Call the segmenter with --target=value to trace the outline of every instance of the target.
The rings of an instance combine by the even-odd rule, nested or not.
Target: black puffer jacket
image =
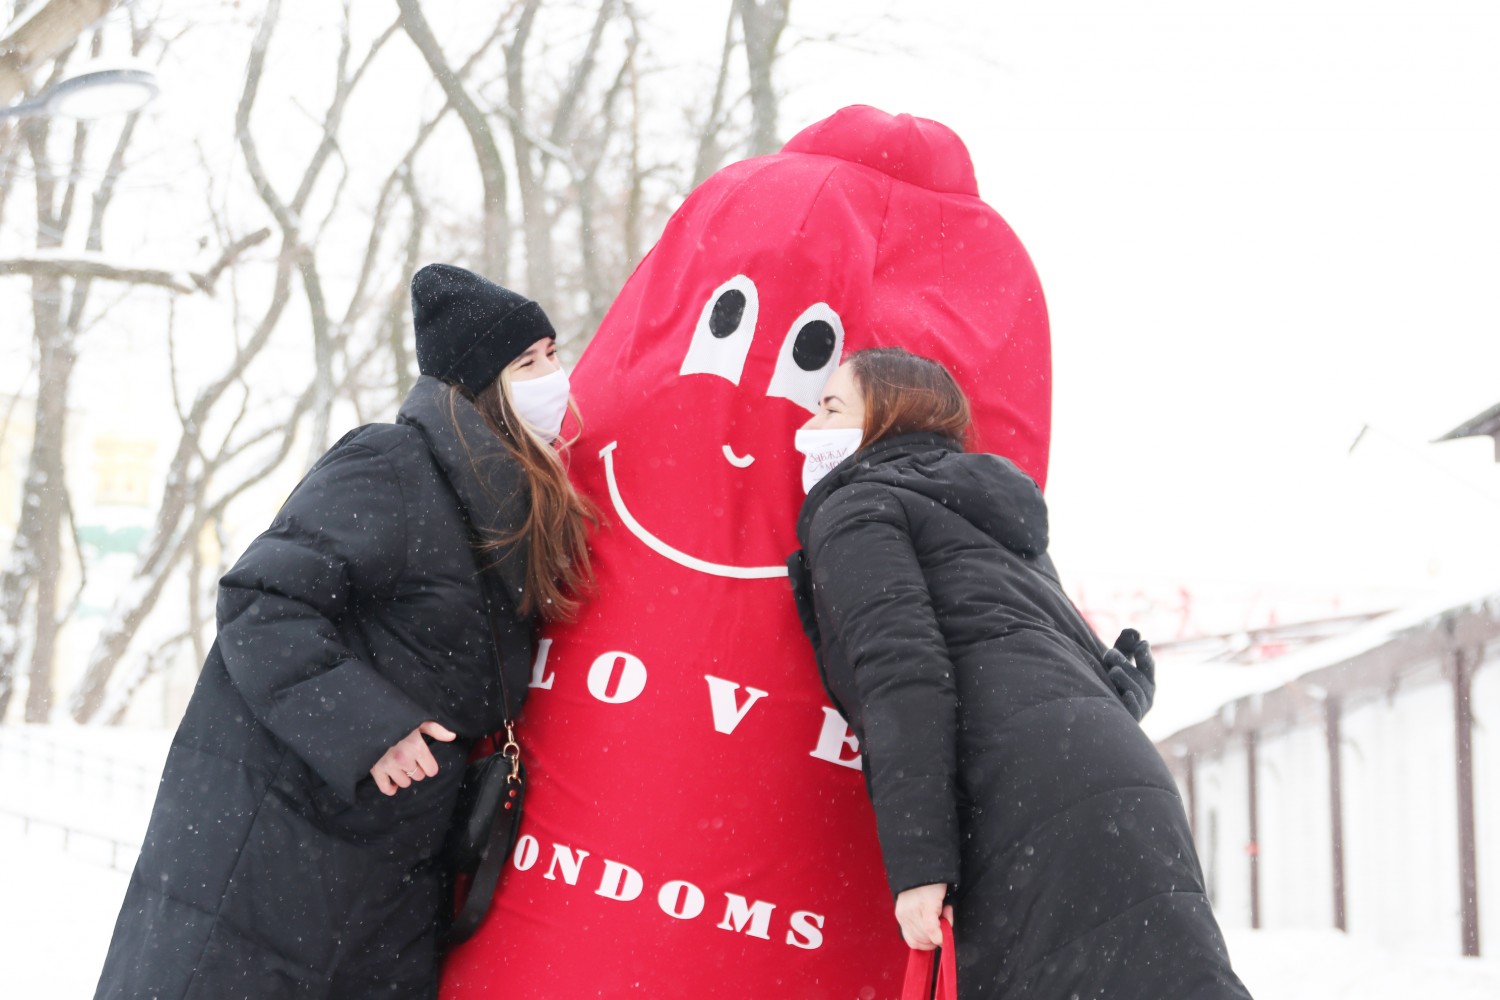
[[[525,522],[530,496],[520,471],[471,405],[457,400],[462,442],[450,418],[446,385],[424,377],[402,407],[398,423],[362,427],[345,436],[308,473],[272,523],[219,583],[218,634],[168,757],[145,842],[126,895],[96,995],[100,998],[312,998],[420,997],[435,995],[438,957],[434,929],[443,899],[437,853],[443,841],[465,759],[474,739],[500,726],[500,686],[464,510],[480,528],[509,533]],[[367,773],[388,748],[430,718],[459,733],[457,742],[431,742],[440,773],[387,798]],[[513,701],[525,695],[533,623],[505,610],[506,686]],[[519,595],[525,552],[518,546],[493,571],[502,601]]]
[[[804,549],[791,559],[793,586],[829,692],[859,738],[892,892],[935,882],[953,886],[961,997],[1244,998],[1206,898],[1185,814],[1169,772],[1116,694],[1100,662],[1104,648],[1061,590],[1047,554],[1047,511],[1038,487],[1010,463],[993,455],[965,454],[956,443],[936,435],[906,435],[863,448],[814,487],[803,508],[797,530]]]

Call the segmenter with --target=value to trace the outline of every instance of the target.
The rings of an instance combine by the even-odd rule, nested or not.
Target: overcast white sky
[[[1055,429],[1051,484],[1055,552],[1066,576],[1238,581],[1323,589],[1428,588],[1483,576],[1500,556],[1500,474],[1487,439],[1435,446],[1426,442],[1500,400],[1500,16],[1493,4],[1407,0],[1226,3],[1037,0],[803,1],[791,7],[804,35],[857,26],[875,53],[812,45],[794,48],[786,65],[786,133],[849,102],[935,118],[956,129],[972,150],[983,196],[1013,224],[1033,255],[1049,298],[1055,349]],[[717,5],[693,4],[702,32],[722,31]],[[1375,427],[1350,458],[1348,447],[1364,422]]]
[[[1055,417],[1051,482],[1054,552],[1066,579],[1095,587],[1146,583],[1348,595],[1435,589],[1488,574],[1500,551],[1500,471],[1485,440],[1431,446],[1427,441],[1500,400],[1500,58],[1500,14],[1491,3],[1450,0],[1266,0],[1244,4],[1178,0],[796,0],[782,72],[784,136],[850,102],[934,118],[954,128],[971,147],[984,197],[1010,221],[1032,252],[1049,299],[1055,350]],[[188,59],[152,113],[152,128],[233,156],[228,126],[193,111],[214,92],[230,107],[245,63],[239,52]],[[716,61],[729,0],[637,0],[638,7],[680,34],[680,45],[657,46],[661,60]],[[432,98],[435,89],[409,52],[410,84],[396,59],[382,72],[382,100]],[[153,239],[177,251],[204,225],[195,210],[153,216]],[[290,7],[308,25],[284,32],[274,56],[296,63],[295,39],[336,18],[335,3]],[[95,338],[79,384],[99,380],[127,410],[131,397]],[[159,351],[155,330],[117,337],[121,352]],[[354,8],[368,31],[383,26],[391,13],[385,4]],[[134,395],[159,404],[163,393],[153,380]],[[1347,448],[1365,421],[1374,426],[1351,458]],[[191,329],[191,301],[178,318]],[[837,32],[839,43],[806,41]]]

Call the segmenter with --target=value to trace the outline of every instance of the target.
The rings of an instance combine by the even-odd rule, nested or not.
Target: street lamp
[[[130,113],[141,109],[159,94],[159,87],[154,74],[146,69],[131,67],[96,67],[61,81],[30,100],[0,108],[0,119],[36,116],[59,116],[85,120]]]

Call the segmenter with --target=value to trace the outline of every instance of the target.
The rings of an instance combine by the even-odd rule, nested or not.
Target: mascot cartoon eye
[[[767,394],[791,400],[812,413],[817,414],[819,394],[837,365],[841,355],[844,332],[839,315],[825,303],[816,303],[794,321],[778,356],[776,367]]]
[[[703,309],[694,330],[693,338],[679,373],[683,375],[702,373],[718,375],[738,385],[754,335],[758,313],[758,294],[755,284],[746,275],[736,275],[713,291]]]

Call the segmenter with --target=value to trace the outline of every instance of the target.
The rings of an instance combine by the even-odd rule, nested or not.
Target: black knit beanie
[[[463,268],[440,263],[423,266],[412,278],[411,295],[418,365],[421,373],[463,387],[476,394],[490,385],[506,367],[538,340],[556,336],[549,320],[538,304]]]

